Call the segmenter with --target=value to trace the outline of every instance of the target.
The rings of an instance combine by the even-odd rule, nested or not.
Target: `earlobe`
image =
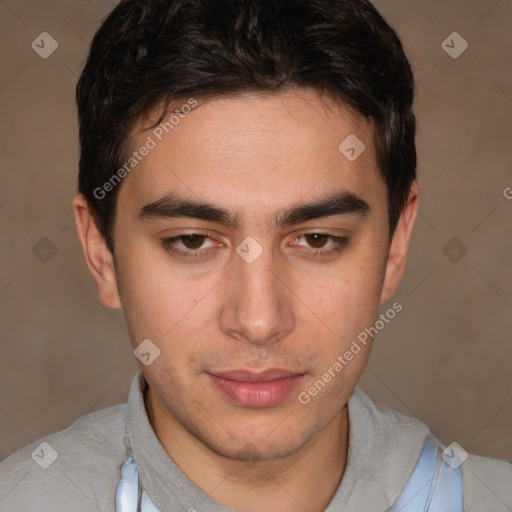
[[[113,256],[107,248],[105,239],[98,228],[94,218],[89,208],[86,198],[81,194],[77,194],[73,199],[73,206],[77,233],[81,243],[89,270],[98,288],[99,298],[104,305],[110,308],[116,309],[122,307],[117,285],[116,276],[113,260]]]
[[[405,270],[407,252],[412,231],[417,215],[419,191],[418,183],[415,181],[411,187],[407,203],[401,215],[392,238],[386,265],[385,275],[381,294],[380,303],[384,302],[392,297],[402,278]]]

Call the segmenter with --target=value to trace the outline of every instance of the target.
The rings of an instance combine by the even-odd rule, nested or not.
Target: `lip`
[[[263,382],[282,378],[286,378],[301,375],[301,373],[283,369],[272,368],[261,372],[254,372],[247,370],[234,370],[219,372],[212,372],[211,375],[226,379],[243,382]]]
[[[282,369],[269,369],[262,372],[252,372],[244,370],[234,370],[211,373],[207,374],[213,385],[226,396],[234,402],[245,407],[259,408],[264,407],[270,407],[279,403],[296,387],[303,378],[304,374]]]

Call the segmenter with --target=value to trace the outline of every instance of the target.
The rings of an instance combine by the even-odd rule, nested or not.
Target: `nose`
[[[238,340],[261,346],[275,342],[284,337],[294,329],[295,321],[292,302],[294,294],[285,286],[286,279],[272,254],[272,250],[264,248],[262,253],[253,261],[249,262],[237,254],[234,255],[234,263],[230,270],[228,291],[220,315],[220,327],[224,333]]]

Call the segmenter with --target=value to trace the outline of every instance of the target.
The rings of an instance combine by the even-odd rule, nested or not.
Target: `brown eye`
[[[211,233],[187,233],[168,238],[164,238],[161,240],[162,248],[176,258],[205,259],[213,255],[220,246],[215,243],[216,236]]]
[[[179,238],[187,249],[200,249],[204,242],[207,237],[204,235],[194,234],[189,235],[181,235]]]
[[[340,254],[347,245],[349,241],[349,237],[342,237],[320,232],[310,232],[308,233],[303,233],[297,237],[292,245],[298,247],[301,253],[315,258],[328,257],[332,257]],[[301,239],[306,245],[298,243]]]
[[[311,234],[305,234],[303,235],[306,240],[311,247],[314,248],[318,249],[324,247],[331,237],[327,235],[318,233],[313,233]]]

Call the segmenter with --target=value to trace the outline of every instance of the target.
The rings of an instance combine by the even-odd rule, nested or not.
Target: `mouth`
[[[255,408],[270,407],[278,404],[303,380],[305,374],[283,369],[270,369],[263,372],[254,372],[243,370],[233,370],[220,372],[206,373],[214,387],[233,402],[245,407]]]

